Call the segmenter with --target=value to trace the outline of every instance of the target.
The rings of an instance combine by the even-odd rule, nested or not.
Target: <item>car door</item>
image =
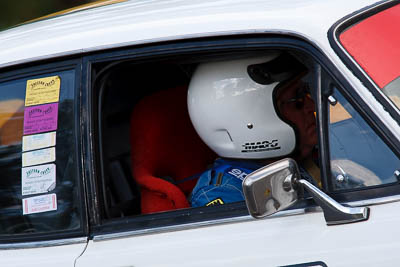
[[[249,216],[244,202],[208,207],[184,209],[152,214],[126,213],[121,208],[118,216],[107,217],[105,210],[122,205],[107,207],[110,189],[105,185],[104,173],[96,173],[89,188],[97,193],[97,198],[92,198],[92,228],[91,239],[84,253],[77,261],[77,266],[225,266],[396,266],[398,261],[397,250],[400,244],[393,236],[397,236],[400,217],[392,211],[400,208],[397,177],[400,172],[400,162],[396,141],[390,139],[390,132],[374,113],[372,108],[362,100],[359,94],[328,59],[305,41],[293,40],[282,35],[279,40],[269,36],[255,42],[243,37],[223,43],[214,42],[226,53],[241,47],[246,43],[246,49],[265,48],[288,49],[288,43],[306,55],[305,60],[311,61],[309,80],[314,101],[319,138],[318,149],[318,162],[322,183],[322,189],[334,199],[344,205],[370,207],[367,220],[351,223],[340,223],[334,226],[328,226],[323,212],[308,195],[294,206],[269,217],[257,220]],[[145,70],[146,66],[140,59],[140,48],[101,55],[86,58],[90,74],[99,73],[98,68],[117,65],[121,57]],[[216,52],[205,49],[200,41],[175,44],[174,59],[186,48],[197,46],[200,51],[214,57]],[[94,89],[102,86],[93,82],[86,92],[95,98],[103,95]],[[94,156],[94,160],[101,163],[106,159],[105,147],[97,149],[101,153]],[[89,141],[96,147],[116,140],[94,140]],[[162,44],[146,47],[145,52],[162,50]],[[128,66],[128,79],[139,79]],[[122,92],[113,87],[106,97]],[[103,84],[113,84],[108,78],[116,74],[110,73]],[[97,106],[92,104],[90,110],[100,112]],[[124,132],[118,131],[117,137],[123,139]],[[94,76],[91,81],[99,81],[101,77]],[[97,113],[91,119],[101,120]],[[125,73],[123,69],[118,69],[117,74]],[[154,70],[158,62],[149,67]],[[379,102],[374,102],[376,106],[382,107]],[[96,128],[100,133],[104,128]],[[134,195],[127,199],[135,200]]]
[[[81,167],[79,163],[79,118],[78,99],[80,84],[80,61],[72,60],[59,63],[43,64],[32,67],[20,67],[13,70],[2,69],[0,76],[0,163],[2,175],[1,183],[0,262],[1,266],[73,266],[76,258],[82,253],[87,244],[86,227],[86,214],[83,197]]]

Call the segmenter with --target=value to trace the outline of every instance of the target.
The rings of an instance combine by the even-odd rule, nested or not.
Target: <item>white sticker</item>
[[[23,151],[35,150],[37,149],[54,146],[56,145],[56,132],[48,132],[50,133],[38,134],[34,135],[26,136],[23,137]]]
[[[56,184],[56,164],[47,164],[38,166],[22,168],[22,195],[29,195],[33,194],[46,193],[51,191],[55,188]]]
[[[41,164],[55,161],[55,147],[50,147],[52,148],[49,148],[22,153],[22,167],[30,166],[33,165],[37,165]]]
[[[45,212],[50,211],[57,210],[57,199],[56,194],[46,194],[48,195],[44,195],[27,198],[22,200],[23,202],[23,213],[24,215],[29,214]]]

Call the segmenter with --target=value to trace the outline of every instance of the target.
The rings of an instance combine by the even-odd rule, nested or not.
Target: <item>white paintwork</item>
[[[238,32],[279,31],[298,33],[308,38],[319,42],[327,39],[327,30],[340,18],[376,1],[376,0],[329,1],[315,0],[292,0],[288,1],[254,0],[245,1],[237,0],[193,0],[189,1],[177,0],[153,1],[139,0],[125,2],[103,7],[91,9],[22,26],[5,31],[0,34],[0,66],[7,65],[22,61],[74,51],[76,53],[87,51],[97,50],[102,47],[119,46],[131,43],[142,43],[154,40],[165,40],[181,38],[187,38],[191,36],[219,35],[223,33]]]
[[[87,243],[85,242],[76,244],[43,247],[0,250],[0,266],[27,267],[25,266],[40,267],[56,267],[69,267],[73,266],[76,259],[82,254],[86,247]]]
[[[229,35],[237,33],[253,33],[272,32],[298,35],[315,44],[333,62],[362,98],[381,118],[400,140],[400,127],[355,76],[348,70],[329,45],[327,34],[329,28],[342,17],[373,3],[377,0],[340,0],[336,1],[298,0],[277,1],[265,0],[194,0],[190,1],[174,0],[156,1],[150,0],[127,2],[80,12],[14,28],[0,33],[0,67],[61,55],[95,51],[105,48],[195,37]],[[77,261],[78,266],[274,266],[316,261],[323,261],[330,266],[398,266],[400,242],[398,237],[400,233],[398,213],[400,202],[371,206],[371,217],[367,222],[327,227],[321,212],[218,225],[211,225],[193,229],[143,235],[120,239],[90,242],[86,251]],[[86,243],[80,244],[16,250],[0,250],[0,266],[41,266],[72,266],[75,259],[84,251]]]
[[[371,206],[371,216],[368,221],[358,223],[334,226],[327,226],[321,212],[307,213],[300,215],[253,220],[246,222],[211,226],[188,230],[129,237],[120,239],[90,242],[86,251],[77,261],[77,267],[95,266],[99,267],[106,266],[110,267],[115,266],[219,266],[278,266],[317,261],[323,261],[329,266],[398,266],[400,241],[397,237],[400,235],[400,216],[394,216],[393,212],[400,209],[400,202]]]

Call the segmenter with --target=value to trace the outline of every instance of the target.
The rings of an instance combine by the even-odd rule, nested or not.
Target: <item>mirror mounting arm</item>
[[[307,190],[311,195],[317,204],[322,208],[327,225],[334,225],[348,223],[363,221],[368,219],[369,215],[369,207],[346,207],[340,204],[313,185],[309,182],[303,179],[294,179],[293,182],[295,184],[299,184]]]

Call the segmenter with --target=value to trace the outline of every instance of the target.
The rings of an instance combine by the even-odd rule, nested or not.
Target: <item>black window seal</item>
[[[75,88],[74,97],[75,95],[74,106],[75,113],[74,122],[76,131],[75,134],[76,151],[77,167],[77,177],[81,178],[77,183],[81,204],[79,204],[79,211],[81,216],[80,221],[81,227],[77,230],[61,230],[48,233],[33,233],[5,235],[0,235],[0,244],[20,243],[42,241],[48,241],[82,237],[87,237],[89,232],[88,225],[88,218],[87,213],[86,198],[84,190],[85,182],[84,184],[83,167],[81,160],[80,162],[82,152],[81,149],[81,142],[80,101],[81,84],[82,78],[81,72],[82,66],[82,60],[78,56],[60,61],[55,61],[43,62],[40,64],[31,63],[23,65],[16,66],[12,68],[6,68],[0,69],[0,83],[33,76],[75,69]]]
[[[313,58],[340,87],[345,88],[346,94],[356,103],[357,109],[361,115],[381,137],[389,143],[391,148],[399,155],[400,145],[393,137],[391,133],[379,120],[376,115],[364,102],[356,101],[357,95],[353,90],[349,83],[338,70],[327,58],[320,49],[309,42],[300,37],[289,36],[264,33],[266,34],[248,34],[229,36],[224,36],[220,38],[201,38],[189,39],[181,41],[172,41],[156,43],[125,48],[119,48],[112,51],[98,52],[84,57],[85,74],[90,76],[90,71],[93,64],[104,62],[110,62],[120,60],[126,61],[131,60],[146,60],[159,59],[164,56],[191,54],[195,52],[204,52],[208,53],[228,50],[237,52],[242,51],[270,49],[276,48],[285,49],[292,49],[304,52]],[[91,236],[98,234],[105,231],[112,231],[118,228],[117,225],[126,225],[122,228],[136,229],[137,230],[145,228],[146,224],[141,223],[141,216],[122,219],[111,220],[107,222],[101,222],[98,211],[94,212],[98,219],[92,229]],[[391,195],[398,194],[398,186],[391,185],[378,188],[366,189],[362,191],[347,192],[342,195],[338,194],[333,195],[334,198],[343,201],[355,201],[360,199],[381,197]],[[164,226],[170,223],[177,224],[176,216],[184,216],[189,214],[188,210],[178,210],[166,214],[152,214],[144,216],[153,223],[150,227],[159,226]],[[90,99],[92,94],[89,87],[90,83],[88,82],[84,91],[87,95],[85,97],[88,110],[94,110]],[[87,180],[91,183],[87,186],[92,190],[96,190],[95,179],[98,171],[93,168],[92,179]],[[214,215],[208,216],[206,214],[197,220],[203,221],[205,220],[216,219]],[[97,210],[96,203],[98,203],[98,199],[94,199],[91,203],[90,209]],[[231,216],[239,216],[247,213],[243,207],[243,214],[235,210]],[[93,158],[89,161],[94,163],[96,160],[96,155],[91,155]],[[93,135],[94,128],[86,130]],[[93,147],[97,144],[93,144],[86,147]],[[225,212],[229,213],[229,207],[225,207],[228,211]],[[159,219],[162,223],[156,224]],[[194,213],[198,209],[192,209]],[[328,158],[323,159],[329,162]],[[129,222],[129,226],[125,224]]]
[[[327,34],[329,42],[332,48],[343,62],[362,83],[385,108],[388,113],[400,124],[400,113],[379,91],[380,89],[373,83],[371,78],[364,73],[358,63],[353,63],[349,55],[346,54],[345,49],[341,45],[339,41],[339,36],[350,27],[373,15],[397,5],[400,4],[398,1],[394,0],[389,1],[385,0],[363,8],[344,17],[331,26]]]

